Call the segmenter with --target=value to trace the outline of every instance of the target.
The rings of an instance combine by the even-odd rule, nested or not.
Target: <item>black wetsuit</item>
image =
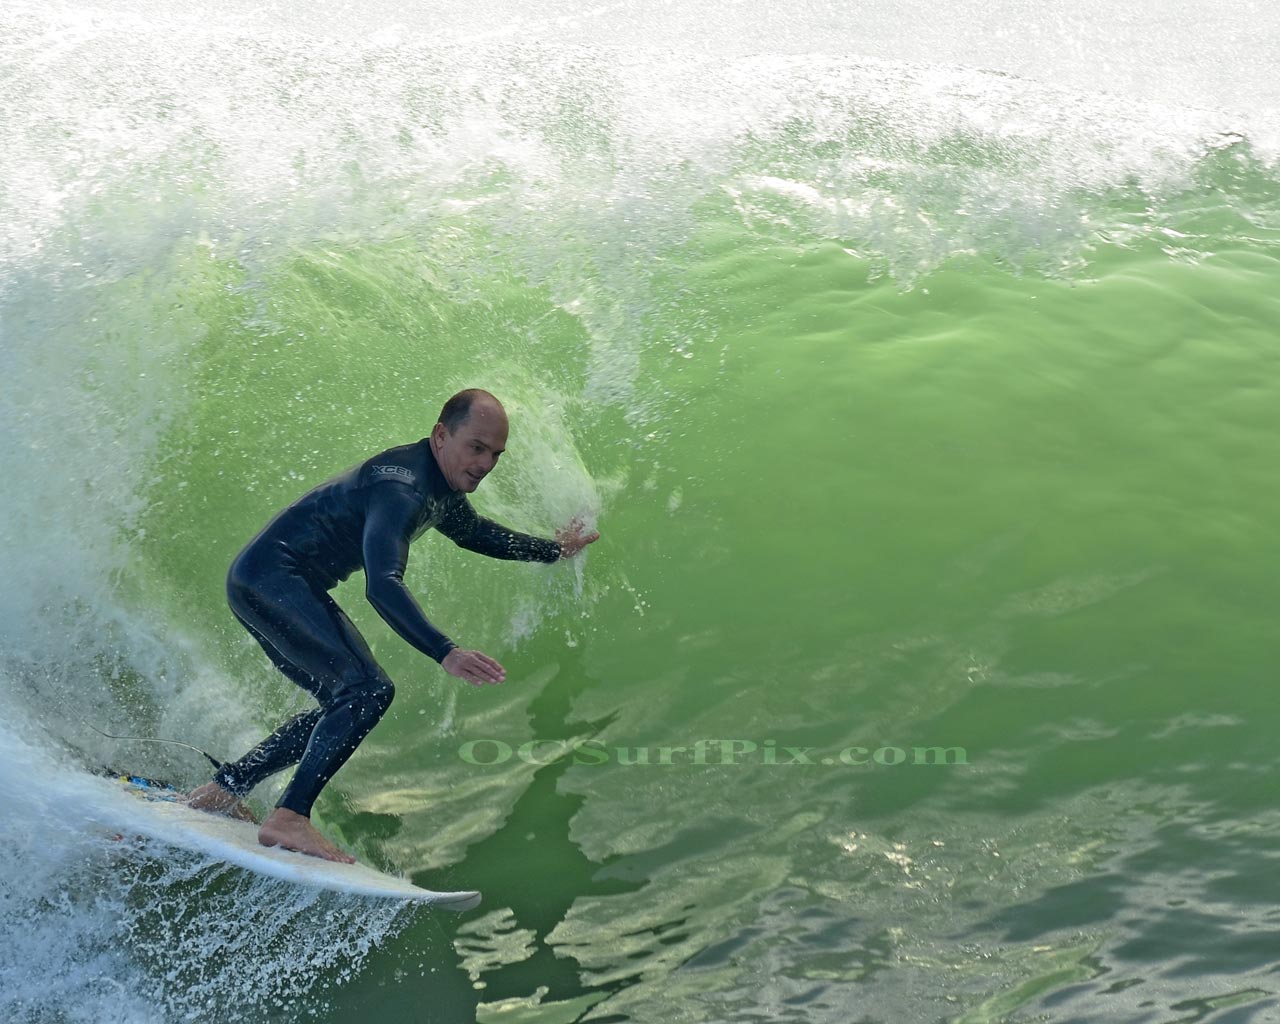
[[[360,567],[366,571],[366,598],[401,637],[439,663],[457,645],[432,625],[402,581],[410,543],[432,526],[464,548],[497,558],[551,563],[560,557],[560,544],[515,532],[477,515],[464,494],[449,488],[426,438],[414,444],[389,449],[310,491],[274,518],[233,561],[226,582],[231,609],[283,674],[312,694],[321,706],[292,718],[244,757],[219,769],[214,781],[240,797],[268,776],[296,763],[299,768],[277,805],[307,816],[320,791],[386,711],[395,693],[392,682],[377,664],[363,638],[327,592]]]

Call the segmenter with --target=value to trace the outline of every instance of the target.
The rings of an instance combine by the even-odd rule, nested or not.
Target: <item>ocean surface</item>
[[[0,519],[0,1019],[35,1024],[333,1022],[1143,1022],[1280,1022],[1280,840],[1276,609],[1280,606],[1280,77],[1280,9],[1271,3],[836,0],[445,4],[8,0],[0,16]],[[447,395],[469,385],[494,391],[512,418],[508,454],[473,499],[483,514],[544,537],[579,515],[603,534],[576,562],[547,567],[482,559],[431,533],[415,544],[406,579],[440,629],[506,665],[504,686],[466,687],[402,642],[366,604],[359,575],[335,592],[399,687],[393,708],[321,797],[315,820],[363,860],[432,888],[483,890],[482,907],[460,916],[298,889],[158,845],[113,841],[125,798],[89,769],[122,766],[194,787],[209,770],[194,750],[100,735],[164,737],[233,758],[308,700],[273,670],[224,605],[225,567],[265,520],[306,489],[383,448],[425,437]],[[284,779],[253,794],[265,811]]]

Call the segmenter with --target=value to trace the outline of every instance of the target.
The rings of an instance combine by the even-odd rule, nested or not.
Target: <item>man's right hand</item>
[[[505,679],[505,670],[497,661],[478,651],[453,648],[441,663],[442,668],[450,674],[475,685],[483,685],[487,683],[502,683]]]

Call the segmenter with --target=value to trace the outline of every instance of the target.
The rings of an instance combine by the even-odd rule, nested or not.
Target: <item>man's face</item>
[[[508,420],[503,410],[475,402],[467,420],[451,435],[441,423],[437,423],[432,433],[437,461],[448,484],[453,490],[468,493],[474,492],[479,483],[495,466],[506,445],[508,433]]]

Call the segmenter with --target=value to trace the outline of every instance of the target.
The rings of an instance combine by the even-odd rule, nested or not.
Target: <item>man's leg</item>
[[[271,775],[294,765],[301,760],[312,732],[324,711],[318,707],[291,717],[270,735],[236,762],[228,762],[218,769],[212,781],[194,790],[188,797],[188,804],[194,808],[222,813],[256,823],[257,819],[242,801],[257,785]],[[316,681],[285,661],[265,637],[247,623],[240,620],[279,671],[315,697],[322,693]]]
[[[318,707],[291,717],[270,735],[236,762],[223,764],[213,779],[222,789],[238,798],[242,798],[269,776],[298,763],[302,758],[313,730],[323,715],[323,708]],[[287,661],[260,632],[237,615],[237,619],[258,642],[277,669],[288,678],[319,700],[323,700],[324,692],[317,681]]]
[[[219,772],[219,781],[229,792],[246,791],[266,776],[299,761],[297,773],[258,835],[266,845],[281,845],[332,859],[351,859],[310,828],[310,808],[323,788],[385,712],[394,695],[394,686],[377,664],[359,632],[329,595],[293,573],[278,571],[247,579],[236,561],[228,580],[228,596],[237,618],[247,626],[280,671],[315,695],[322,706],[309,713],[294,717],[243,758]]]

